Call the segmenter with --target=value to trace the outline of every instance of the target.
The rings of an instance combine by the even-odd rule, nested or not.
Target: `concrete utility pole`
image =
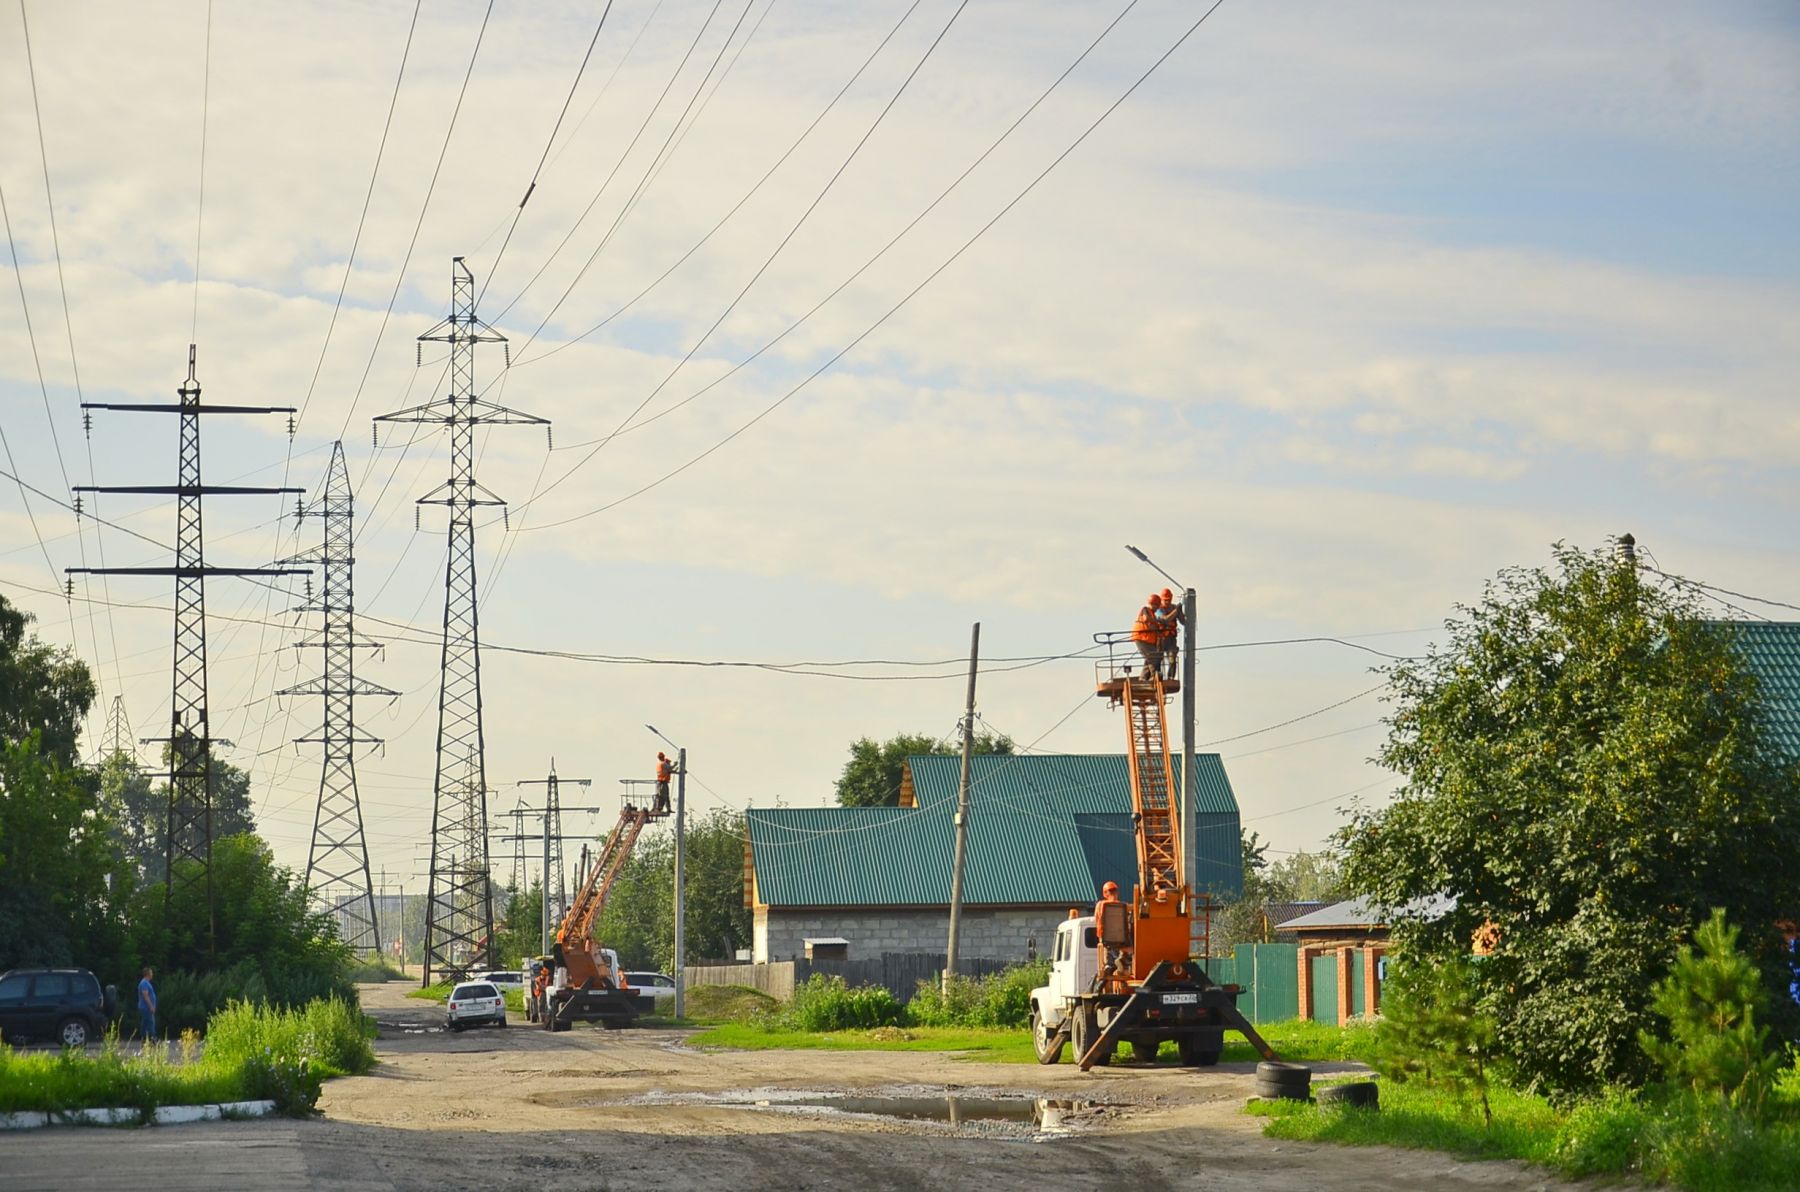
[[[674,912],[674,931],[673,935],[675,996],[674,1014],[678,1018],[683,1017],[685,1002],[684,976],[685,964],[685,781],[687,770],[685,747],[677,745],[652,725],[646,724],[647,729],[677,750],[677,786],[675,804],[675,852],[673,882]]]
[[[970,776],[972,760],[974,714],[978,661],[980,626],[978,621],[972,628],[969,671],[960,766],[958,805],[955,821],[956,830],[946,962],[942,978],[942,988],[947,995],[957,967],[970,799]]]

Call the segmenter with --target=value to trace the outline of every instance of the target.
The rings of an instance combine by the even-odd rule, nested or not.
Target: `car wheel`
[[[86,1022],[78,1018],[71,1017],[63,1021],[59,1028],[58,1037],[64,1047],[77,1048],[85,1047],[89,1037],[89,1029]]]
[[[1195,1067],[1215,1066],[1219,1061],[1222,1052],[1218,1049],[1207,1049],[1202,1047],[1200,1038],[1192,1036],[1180,1036],[1178,1040],[1178,1048],[1181,1061],[1184,1066]]]
[[[503,1015],[496,1020],[495,1025],[500,1028],[505,1028],[508,1024],[506,1017]]]

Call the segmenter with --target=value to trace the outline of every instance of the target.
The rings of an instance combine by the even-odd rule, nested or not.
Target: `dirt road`
[[[140,1186],[431,1190],[530,1188],[537,1192],[589,1189],[902,1189],[1011,1188],[1084,1190],[1123,1185],[1138,1190],[1193,1188],[1271,1192],[1289,1189],[1393,1190],[1546,1189],[1569,1186],[1510,1163],[1463,1163],[1433,1153],[1315,1146],[1266,1140],[1257,1121],[1237,1112],[1252,1083],[1250,1064],[1199,1072],[1174,1068],[1096,1070],[974,1063],[939,1054],[798,1052],[704,1053],[683,1046],[683,1032],[577,1030],[553,1035],[522,1023],[449,1035],[437,1029],[442,1012],[392,986],[364,988],[364,1006],[381,1024],[380,1065],[372,1074],[328,1083],[319,1120],[215,1125],[108,1133],[105,1168],[91,1166],[94,1132],[46,1131],[1,1143],[0,1188],[39,1173],[59,1173],[49,1186],[85,1187],[73,1174],[90,1172],[105,1187],[128,1171]],[[1042,1101],[1063,1133],[1045,1135],[1031,1119]],[[948,1118],[953,1097],[959,1124],[886,1115],[921,1113]]]

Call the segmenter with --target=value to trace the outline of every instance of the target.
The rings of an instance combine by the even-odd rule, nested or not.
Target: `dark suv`
[[[48,1039],[70,1047],[81,1047],[104,1032],[113,1005],[93,973],[83,969],[19,969],[0,974],[0,1036],[13,1040],[28,1038]]]

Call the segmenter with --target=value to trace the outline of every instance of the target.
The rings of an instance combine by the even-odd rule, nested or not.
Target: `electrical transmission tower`
[[[504,507],[504,502],[474,478],[474,437],[476,426],[503,424],[549,425],[548,420],[514,411],[475,394],[474,359],[476,343],[505,343],[505,338],[476,317],[474,278],[459,256],[453,261],[451,314],[418,339],[450,344],[450,393],[428,403],[377,417],[375,423],[426,423],[446,426],[450,433],[450,479],[417,502],[447,506],[448,534],[431,859],[428,886],[423,981],[428,985],[436,974],[459,974],[475,964],[491,962],[494,915],[488,839],[480,670],[474,512],[480,507]],[[454,854],[461,865],[444,863]]]
[[[205,884],[208,950],[213,951],[214,915],[212,868],[211,739],[207,704],[205,579],[210,576],[268,577],[306,574],[303,569],[287,567],[249,568],[212,567],[205,564],[201,498],[208,495],[302,493],[304,489],[202,484],[200,428],[202,415],[294,413],[294,407],[201,404],[196,372],[196,347],[189,344],[187,379],[177,391],[179,403],[82,403],[83,409],[175,414],[179,416],[178,484],[173,485],[77,486],[75,492],[168,495],[177,497],[176,559],[173,567],[69,568],[70,573],[175,577],[173,664],[170,736],[145,741],[167,743],[169,754],[169,803],[166,828],[165,906],[178,889],[200,880]],[[178,869],[180,862],[198,862]]]
[[[546,839],[555,843],[546,853],[543,896],[547,904],[554,902],[558,913],[569,905],[569,891],[565,882],[565,875],[559,785],[565,783],[586,787],[591,786],[591,779],[558,779],[553,758],[546,779],[521,781],[517,785],[542,785],[546,787],[544,809]]]
[[[320,566],[323,582],[318,597],[304,607],[320,615],[319,634],[296,643],[296,648],[321,648],[324,654],[321,675],[277,694],[323,697],[323,719],[319,734],[294,740],[322,745],[323,757],[318,801],[305,881],[307,889],[338,916],[344,941],[359,952],[379,951],[381,944],[359,801],[354,760],[357,746],[380,744],[380,739],[356,734],[355,700],[358,695],[396,697],[398,693],[355,675],[356,650],[381,647],[381,643],[359,636],[355,631],[353,587],[353,496],[341,441],[334,443],[323,492],[311,506],[297,505],[296,518],[318,517],[324,522],[321,546],[286,561]]]
[[[97,761],[102,763],[111,759],[115,754],[122,753],[135,761],[136,751],[124,705],[122,695],[114,695],[107,724],[101,742]]]

